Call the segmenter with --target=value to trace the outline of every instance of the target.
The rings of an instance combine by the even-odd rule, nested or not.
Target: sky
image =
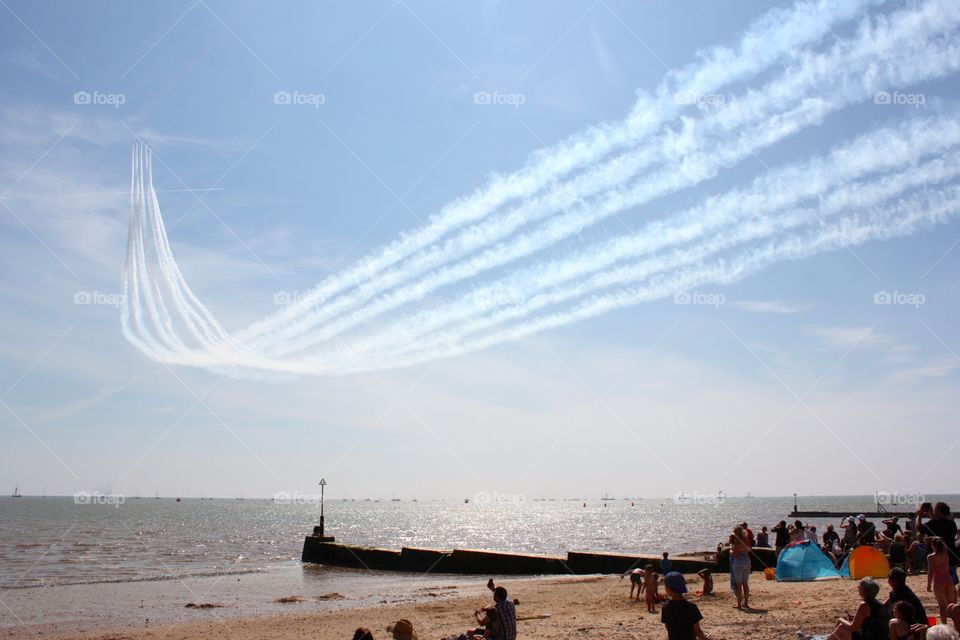
[[[740,277],[720,278],[482,348],[368,370],[301,375],[239,376],[152,358],[126,340],[119,324],[130,205],[131,145],[141,139],[153,148],[153,178],[173,254],[190,288],[227,331],[236,332],[302,298],[315,285],[423,227],[445,206],[523,168],[570,139],[622,122],[671,78],[702,65],[711,46],[733,46],[774,6],[789,12],[791,3],[474,2],[256,3],[238,2],[78,3],[1,0],[0,23],[0,345],[0,486],[30,494],[66,495],[109,487],[126,495],[237,496],[314,493],[322,476],[330,498],[462,498],[481,492],[537,497],[670,496],[680,491],[737,495],[944,493],[955,487],[960,330],[957,326],[960,225],[954,218],[775,260]],[[537,264],[583,254],[688,210],[705,217],[732,191],[731,214],[775,198],[776,190],[746,198],[766,175],[826,157],[839,146],[921,122],[945,141],[923,158],[951,165],[948,133],[958,120],[956,67],[908,80],[910,53],[891,51],[898,91],[825,110],[823,106],[858,88],[837,70],[837,85],[784,98],[784,109],[822,109],[811,122],[735,158],[722,158],[725,147],[764,138],[758,131],[718,128],[706,144],[721,160],[709,176],[590,225],[519,263],[493,265],[482,279],[409,305],[409,311],[451,308],[455,295]],[[895,23],[882,15],[927,4],[867,3],[806,48],[682,105],[690,121],[723,112],[814,57],[856,37],[858,25]],[[910,155],[909,143],[841,157],[840,167]],[[655,184],[687,174],[689,157],[680,149]],[[887,63],[850,59],[850,79],[861,62],[882,77]],[[829,206],[829,195],[813,193],[803,206]],[[920,171],[920,159],[906,159],[893,168]],[[886,210],[877,204],[857,213],[860,221]],[[949,31],[933,45],[949,48],[957,39]],[[787,174],[801,191],[807,174]],[[678,136],[684,120],[665,124]],[[374,336],[389,324],[367,323]]]

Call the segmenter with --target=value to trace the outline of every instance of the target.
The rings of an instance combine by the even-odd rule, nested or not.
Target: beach
[[[84,640],[209,640],[224,638],[247,640],[263,639],[292,640],[304,638],[337,640],[350,638],[358,626],[370,627],[376,638],[388,638],[384,627],[402,617],[411,620],[421,639],[437,639],[458,633],[471,625],[471,612],[491,599],[483,584],[453,585],[423,592],[413,601],[319,610],[324,602],[316,598],[327,594],[305,594],[304,600],[287,604],[287,614],[234,618],[224,615],[230,608],[184,609],[179,623],[98,629],[82,633],[60,632],[54,629],[7,628],[5,638],[37,637]],[[658,614],[646,613],[644,603],[628,600],[629,582],[616,576],[588,576],[503,580],[512,598],[518,598],[519,637],[549,640],[574,637],[616,639],[661,639],[666,636]],[[701,584],[697,576],[687,576],[691,599],[702,610],[704,630],[714,639],[761,639],[792,638],[798,629],[810,634],[831,632],[837,618],[857,609],[857,581],[848,580],[796,583],[780,583],[765,580],[761,572],[751,575],[752,611],[738,611],[725,574],[715,575],[716,594],[708,597],[697,596]],[[931,613],[936,610],[932,596],[925,591],[926,575],[910,576],[909,583]],[[883,582],[880,597],[885,598],[889,588]]]

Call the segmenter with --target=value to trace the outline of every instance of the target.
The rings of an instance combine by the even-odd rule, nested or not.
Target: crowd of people
[[[914,515],[901,521],[896,515],[882,521],[882,531],[863,514],[844,518],[836,528],[830,523],[820,534],[816,526],[782,521],[769,529],[764,525],[756,535],[745,521],[734,527],[726,543],[718,546],[718,554],[729,552],[730,586],[735,596],[737,609],[751,610],[749,583],[753,558],[758,548],[773,548],[777,556],[793,544],[816,544],[839,569],[848,554],[858,547],[868,545],[879,549],[887,556],[891,568],[886,578],[889,592],[884,602],[880,601],[881,585],[872,578],[864,578],[857,584],[860,601],[854,613],[838,620],[827,640],[960,640],[960,605],[957,593],[958,573],[957,526],[948,504],[939,501],[935,506],[925,502]],[[674,570],[668,553],[664,552],[657,568],[651,563],[624,573],[620,578],[630,577],[630,598],[638,601],[643,594],[648,613],[657,613],[657,606],[669,640],[705,640],[709,638],[700,626],[704,618],[697,605],[686,598],[687,584],[682,574]],[[477,626],[443,640],[517,640],[516,600],[510,600],[506,589],[490,580],[487,586],[493,593],[493,603],[475,610],[474,616]],[[907,583],[907,575],[927,572],[926,589],[936,597],[939,622],[928,617],[924,605]],[[402,619],[386,628],[392,640],[419,640],[409,620]],[[698,572],[703,584],[702,596],[710,596],[713,591],[713,577],[708,569]],[[359,628],[353,640],[373,640],[373,634],[369,629]],[[664,595],[659,591],[662,576]]]
[[[887,579],[892,592],[884,604],[877,601],[880,587],[871,577],[860,581],[859,590],[862,601],[853,616],[839,620],[829,640],[918,640],[937,637],[928,633],[928,618],[922,604],[906,583],[908,574],[927,572],[927,591],[932,592],[937,601],[939,623],[937,633],[956,633],[960,628],[960,606],[957,593],[958,529],[949,506],[942,501],[935,504],[925,503],[902,523],[896,515],[881,521],[884,529],[880,530],[863,514],[846,517],[838,524],[842,534],[831,524],[820,534],[815,526],[796,520],[792,525],[783,520],[769,530],[764,525],[756,536],[745,521],[734,528],[726,545],[718,545],[718,553],[728,549],[730,556],[730,583],[737,600],[737,608],[749,608],[749,582],[752,549],[770,547],[770,533],[777,558],[788,546],[805,543],[816,544],[838,569],[856,547],[867,545],[880,549],[887,557],[891,568]]]

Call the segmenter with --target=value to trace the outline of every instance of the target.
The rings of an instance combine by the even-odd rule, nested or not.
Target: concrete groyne
[[[337,567],[404,572],[497,575],[617,574],[652,564],[659,570],[660,555],[636,555],[609,553],[572,551],[563,556],[556,556],[467,549],[442,550],[406,547],[399,550],[343,544],[320,536],[306,536],[301,560],[305,562]],[[685,573],[695,573],[705,568],[715,572],[729,570],[728,553],[722,553],[718,556],[704,553],[671,557],[673,569]],[[773,549],[755,549],[752,554],[753,569],[760,570],[777,563]]]

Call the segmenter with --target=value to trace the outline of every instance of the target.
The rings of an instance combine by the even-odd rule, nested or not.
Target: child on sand
[[[656,613],[656,605],[659,600],[658,585],[658,576],[652,564],[649,564],[645,567],[643,581],[643,587],[645,591],[645,600],[648,613]]]
[[[709,569],[704,568],[699,571],[698,574],[703,581],[702,595],[705,596],[713,595],[713,580],[712,575]]]
[[[634,589],[636,589],[636,595],[635,600],[639,601],[642,588],[644,571],[639,568],[635,568],[628,571],[621,575],[621,580],[628,575],[630,576],[630,582],[631,582],[629,599],[634,599]]]
[[[929,554],[927,559],[928,569],[927,592],[933,591],[938,604],[941,623],[947,624],[949,607],[957,602],[957,593],[949,571],[949,558],[946,545],[940,537],[932,537],[929,542],[933,553]]]
[[[889,627],[891,634],[891,638],[898,640],[921,640],[927,625],[918,623],[914,609],[910,603],[903,601],[898,601],[892,605],[893,616],[889,623]]]
[[[669,558],[669,553],[665,551],[662,555],[662,558],[660,562],[660,567],[663,575],[670,572],[672,567],[672,562]]]
[[[664,578],[665,589],[669,600],[662,608],[661,615],[661,622],[665,625],[667,632],[667,640],[707,640],[708,636],[701,630],[700,623],[703,617],[697,606],[684,598],[683,594],[687,592],[686,584],[683,575],[677,572],[669,572]]]

